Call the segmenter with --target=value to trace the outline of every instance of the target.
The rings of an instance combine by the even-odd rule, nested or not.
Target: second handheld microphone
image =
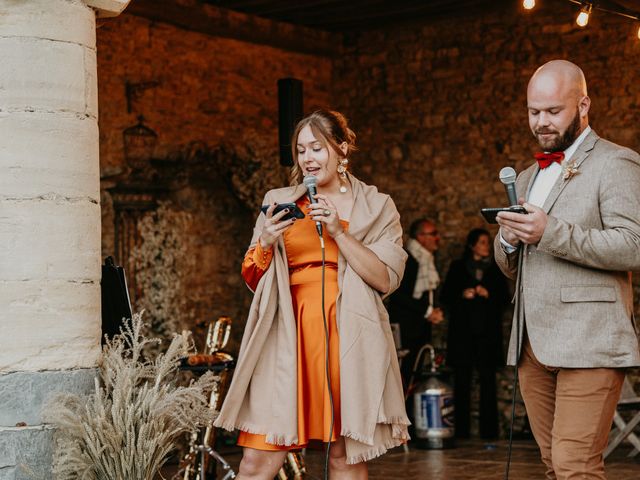
[[[508,198],[510,206],[518,205],[518,200],[515,185],[516,178],[517,176],[515,170],[511,167],[505,167],[500,170],[499,175],[499,180],[504,184]]]

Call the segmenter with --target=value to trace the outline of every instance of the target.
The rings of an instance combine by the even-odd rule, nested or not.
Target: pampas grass
[[[176,386],[174,382],[179,361],[187,345],[187,339],[180,335],[174,337],[165,353],[158,355],[154,361],[145,361],[143,351],[154,340],[143,337],[144,324],[139,313],[123,330],[106,344],[93,393],[87,397],[71,394],[60,394],[47,405],[46,420],[57,427],[53,467],[54,478],[61,480],[152,480],[175,447],[177,439],[187,432],[194,432],[200,426],[212,421],[213,413],[208,407],[207,393],[216,379],[210,371],[188,386]]]

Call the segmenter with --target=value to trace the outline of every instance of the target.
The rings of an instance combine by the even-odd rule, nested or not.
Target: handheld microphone
[[[316,203],[316,199],[314,197],[317,193],[317,178],[313,175],[306,175],[303,180],[304,185],[307,189],[307,193],[310,203]],[[316,221],[316,228],[319,236],[321,237],[323,236],[322,229],[322,224],[320,221]]]
[[[507,194],[510,205],[511,206],[517,205],[518,203],[517,195],[515,185],[516,178],[517,176],[515,170],[511,167],[505,167],[500,170],[499,174],[499,178],[501,182],[505,185],[505,189]]]

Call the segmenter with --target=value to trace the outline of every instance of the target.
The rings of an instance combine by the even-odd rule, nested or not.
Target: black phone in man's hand
[[[498,213],[502,211],[522,214],[526,214],[528,213],[524,207],[520,205],[515,205],[510,207],[492,208],[482,208],[481,213],[482,215],[488,223],[495,224],[497,223],[496,217]]]
[[[295,203],[279,203],[275,208],[273,214],[274,215],[280,212],[285,209],[289,209],[289,212],[283,216],[281,220],[287,220],[293,218],[301,219],[305,217],[305,215]],[[271,205],[264,205],[261,207],[261,211],[266,214],[266,212]]]

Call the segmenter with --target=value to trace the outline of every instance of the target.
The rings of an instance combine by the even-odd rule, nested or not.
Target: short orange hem
[[[266,442],[266,435],[260,434],[254,434],[242,431],[240,431],[237,442],[237,445],[242,447],[265,451],[286,451],[305,448],[307,444],[301,445],[275,445]]]
[[[326,443],[326,441],[318,439],[309,439],[309,441],[301,444],[285,445],[275,445],[266,442],[266,435],[262,434],[254,434],[243,431],[240,431],[236,445],[245,448],[250,448],[263,451],[292,451],[307,448],[312,444],[319,444]],[[339,438],[334,438],[331,442],[335,442]]]

